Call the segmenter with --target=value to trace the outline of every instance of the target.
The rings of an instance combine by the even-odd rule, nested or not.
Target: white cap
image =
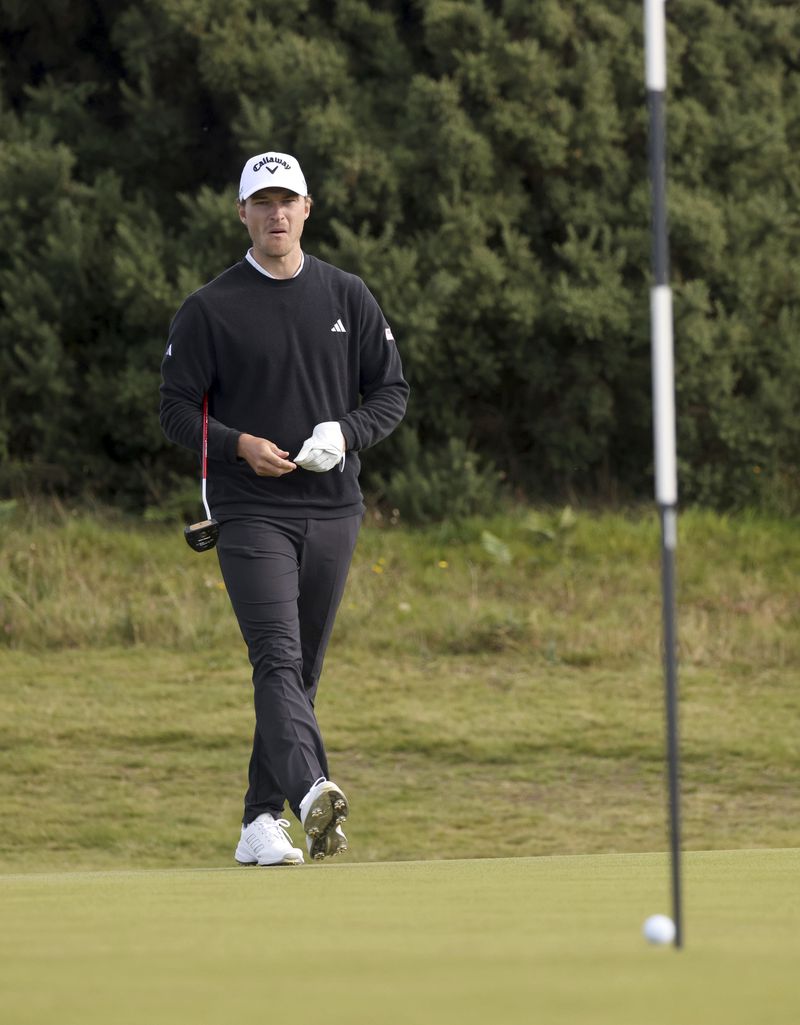
[[[239,201],[243,203],[252,194],[264,188],[284,188],[305,197],[308,193],[307,185],[298,161],[292,155],[271,151],[250,157],[245,164],[241,175],[239,193]]]

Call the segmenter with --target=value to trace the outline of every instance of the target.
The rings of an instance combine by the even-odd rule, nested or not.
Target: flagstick
[[[650,123],[649,156],[652,195],[653,233],[652,257],[654,281],[651,291],[651,323],[656,499],[660,515],[662,542],[662,595],[666,717],[673,917],[676,930],[674,942],[676,949],[683,946],[681,871],[680,773],[679,768],[677,643],[675,577],[675,559],[677,540],[677,487],[672,295],[669,283],[669,255],[666,200],[666,143],[665,120],[666,70],[666,33],[664,0],[645,0],[644,7],[647,99]]]

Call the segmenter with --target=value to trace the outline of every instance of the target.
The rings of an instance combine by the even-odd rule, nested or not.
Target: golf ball
[[[676,931],[674,923],[668,916],[661,914],[656,914],[647,918],[643,926],[643,935],[651,944],[664,945],[669,944],[674,940]]]

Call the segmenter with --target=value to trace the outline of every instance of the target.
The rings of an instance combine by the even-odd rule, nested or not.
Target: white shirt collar
[[[252,254],[252,249],[247,251],[246,258],[251,265],[257,269],[260,273],[274,280],[285,280],[283,279],[278,279],[261,266],[255,259]],[[297,277],[303,269],[305,257],[303,252],[301,250],[301,262],[296,272],[291,277]]]

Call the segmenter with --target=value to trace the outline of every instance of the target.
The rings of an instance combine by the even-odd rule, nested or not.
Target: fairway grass
[[[443,524],[423,530],[367,522],[361,534],[316,701],[332,774],[350,799],[348,863],[659,851],[667,847],[658,523],[651,509],[621,513],[516,508],[486,520]],[[200,557],[184,544],[179,526],[149,525],[120,516],[19,507],[0,538],[0,873],[122,869],[227,868],[238,838],[253,728],[251,668],[212,552]],[[687,850],[800,848],[800,604],[797,587],[800,536],[795,523],[745,514],[727,517],[692,509],[681,515],[679,532],[680,700],[683,842]]]
[[[648,946],[641,936],[641,923],[650,913],[669,912],[667,859],[661,854],[611,855],[371,864],[326,864],[287,869],[166,870],[12,875],[0,877],[3,923],[0,939],[0,1021],[19,1025],[217,1025],[254,1021],[322,1020],[330,1025],[785,1025],[800,1020],[800,993],[796,969],[800,953],[800,850],[761,850],[686,854],[686,948],[682,951]]]
[[[351,800],[348,862],[500,857],[664,850],[667,844],[662,681],[657,663],[645,671],[536,664],[522,655],[372,658],[368,677],[347,651],[332,656],[317,706],[334,777]],[[228,867],[238,838],[252,731],[251,687],[239,648],[194,655],[141,648],[6,654],[6,685],[0,692],[0,872],[123,868]],[[763,671],[747,677],[691,667],[682,676],[684,842],[688,849],[787,848],[800,846],[797,720],[800,694],[788,672]],[[303,842],[299,825],[290,814],[295,842]]]

